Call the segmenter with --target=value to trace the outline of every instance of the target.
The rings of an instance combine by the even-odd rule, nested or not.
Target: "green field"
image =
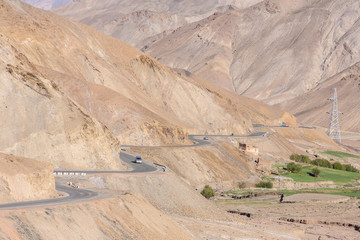
[[[311,171],[316,166],[303,166],[301,173],[290,173],[285,170],[286,165],[278,164],[272,165],[278,168],[278,174],[287,177],[291,178],[297,182],[309,182],[332,181],[337,185],[350,186],[355,186],[360,184],[356,181],[360,179],[360,173],[350,172],[327,168],[318,167],[320,171],[319,177],[316,178],[312,176]],[[353,188],[316,188],[310,189],[306,189],[294,190],[283,190],[261,189],[242,189],[232,190],[225,193],[230,194],[244,196],[249,195],[251,191],[253,194],[260,193],[275,193],[287,195],[291,195],[301,193],[317,193],[339,195],[347,196],[352,197],[360,197],[360,190]],[[266,180],[270,180],[269,176]],[[239,201],[244,201],[242,200],[236,200]]]
[[[359,179],[360,179],[360,173],[358,173],[343,171],[334,169],[326,168],[319,167],[320,171],[319,177],[316,178],[311,175],[311,170],[315,167],[313,166],[305,166],[307,167],[303,167],[302,171],[299,173],[288,173],[282,174],[283,176],[292,178],[294,181],[301,182],[311,182],[328,181],[332,181],[336,184],[340,185],[349,184]]]
[[[331,151],[329,150],[322,153],[326,154],[340,158],[360,158],[360,156],[356,155],[343,152],[335,151]]]

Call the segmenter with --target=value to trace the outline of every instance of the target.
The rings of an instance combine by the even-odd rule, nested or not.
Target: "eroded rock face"
[[[9,202],[34,200],[57,197],[58,195],[55,189],[55,183],[53,173],[53,167],[51,164],[38,161],[32,159],[28,159],[0,153],[0,162],[1,166],[0,171],[0,203],[5,203]]]
[[[0,148],[3,152],[36,159],[52,163],[57,168],[84,169],[113,169],[123,166],[118,161],[118,155],[119,144],[117,140],[108,129],[86,113],[84,109],[65,95],[54,82],[42,76],[23,54],[18,54],[17,49],[4,41],[4,36],[0,39],[2,50],[7,53],[0,58],[1,77],[0,88],[2,133],[0,137]]]
[[[224,13],[218,13],[200,21],[185,25],[174,32],[158,38],[153,38],[146,43],[147,47],[145,51],[169,67],[182,68],[216,83],[240,94],[265,101],[272,104],[279,103],[311,90],[324,80],[344,70],[359,61],[359,44],[355,41],[359,34],[359,26],[357,18],[360,7],[357,1],[298,1],[292,5],[286,1],[275,0],[263,2],[240,11],[230,10]]]

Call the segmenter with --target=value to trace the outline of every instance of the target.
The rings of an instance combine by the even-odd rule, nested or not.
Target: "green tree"
[[[319,158],[320,159],[316,159],[312,161],[311,160],[311,164],[317,166],[328,168],[332,168],[332,165],[328,160]]]
[[[358,169],[357,169],[351,165],[349,164],[344,165],[343,166],[345,169],[345,171],[352,172],[359,172]]]
[[[320,170],[317,168],[313,168],[312,171],[312,175],[313,173],[314,177],[318,177],[320,173]]]
[[[309,157],[305,155],[293,154],[290,157],[290,159],[297,162],[310,163],[311,161]]]
[[[301,155],[300,162],[306,163],[310,163],[311,161],[309,157],[305,155]]]
[[[339,162],[336,162],[332,165],[333,169],[341,170],[345,170],[344,166]]]
[[[287,164],[287,170],[292,173],[297,173],[301,172],[302,168],[303,167],[299,164],[293,163],[294,162]]]
[[[295,160],[300,159],[300,155],[296,154],[292,154],[290,157],[290,160],[297,161]]]
[[[212,187],[208,185],[206,185],[201,192],[201,193],[204,197],[208,199],[215,196],[215,193]]]

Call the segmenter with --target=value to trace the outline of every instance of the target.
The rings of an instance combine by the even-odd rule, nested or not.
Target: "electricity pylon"
[[[329,98],[328,100],[332,101],[332,108],[331,112],[326,112],[330,114],[331,114],[331,118],[328,131],[328,135],[333,139],[340,144],[341,144],[341,137],[339,119],[339,113],[342,114],[342,113],[338,111],[338,107],[337,90],[338,89],[334,88],[334,94],[333,98]]]

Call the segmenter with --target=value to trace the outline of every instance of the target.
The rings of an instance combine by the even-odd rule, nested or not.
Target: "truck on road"
[[[282,122],[281,127],[289,127],[289,122]]]

